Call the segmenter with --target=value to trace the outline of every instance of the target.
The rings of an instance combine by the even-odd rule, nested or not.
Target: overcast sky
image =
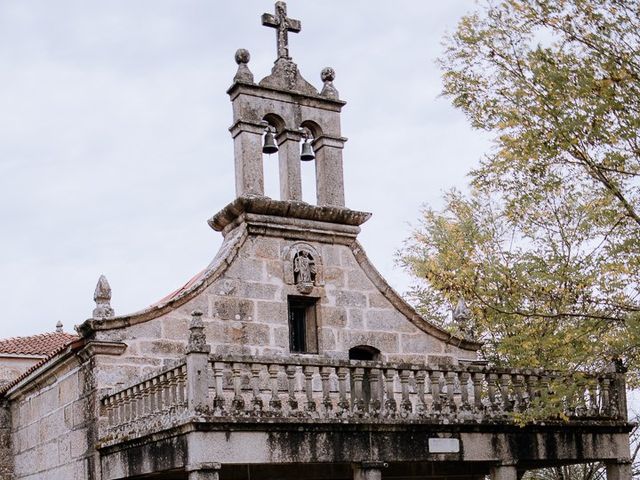
[[[177,288],[210,263],[222,239],[205,221],[234,198],[233,145],[228,131],[232,109],[226,92],[235,73],[234,51],[242,47],[252,52],[250,67],[257,80],[267,75],[275,58],[275,33],[260,25],[260,14],[274,11],[272,0],[0,0],[0,242],[0,299],[3,311],[0,338],[51,331],[60,319],[68,331],[91,315],[95,282],[103,272],[111,283],[117,315],[142,309]],[[290,52],[306,79],[320,88],[319,72],[328,65],[337,71],[335,84],[348,104],[343,112],[343,134],[350,139],[344,152],[347,207],[374,212],[359,238],[373,262],[399,292],[406,291],[411,281],[394,263],[393,256],[416,222],[422,204],[441,205],[441,192],[451,187],[466,188],[466,174],[490,147],[486,139],[441,97],[440,71],[435,63],[445,31],[453,31],[459,18],[474,7],[473,0],[321,0],[290,0],[289,16],[302,20],[303,32],[290,38]],[[273,178],[277,162],[274,156],[266,177]]]

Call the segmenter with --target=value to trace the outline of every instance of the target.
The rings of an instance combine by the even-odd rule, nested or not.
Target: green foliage
[[[444,92],[468,117],[473,126],[493,134],[494,149],[471,174],[472,190],[466,195],[454,191],[446,194],[444,210],[425,209],[419,226],[399,254],[399,260],[419,281],[410,295],[420,311],[436,317],[451,328],[446,319],[449,307],[464,296],[473,312],[476,332],[485,342],[485,355],[496,364],[591,372],[602,371],[613,357],[621,358],[630,370],[629,379],[637,385],[640,372],[640,214],[640,1],[614,0],[505,0],[486,3],[481,11],[462,19],[455,34],[447,39],[441,64],[444,72]]]

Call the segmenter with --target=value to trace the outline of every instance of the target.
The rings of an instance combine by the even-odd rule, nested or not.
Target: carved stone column
[[[363,463],[353,464],[353,480],[382,480],[382,470],[388,466],[388,464],[384,462],[361,462]]]
[[[188,475],[188,480],[219,480],[219,471],[222,466],[218,463],[201,463],[203,464],[193,465],[187,467]]]
[[[202,321],[202,312],[197,310],[192,313],[192,317],[189,340],[187,347],[186,361],[187,371],[187,399],[189,410],[201,410],[211,405],[208,397],[209,377],[209,359],[210,347],[206,342],[206,337],[204,333],[204,325]]]
[[[491,468],[491,480],[518,480],[518,474],[517,469],[515,465],[502,465]]]
[[[632,480],[632,467],[631,462],[621,462],[619,463],[610,463],[606,464],[606,474],[607,480]]]

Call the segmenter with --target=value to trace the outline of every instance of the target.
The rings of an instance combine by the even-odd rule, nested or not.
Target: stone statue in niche
[[[295,255],[293,263],[294,282],[300,292],[306,294],[310,293],[313,288],[317,271],[314,259],[306,250],[301,250]]]

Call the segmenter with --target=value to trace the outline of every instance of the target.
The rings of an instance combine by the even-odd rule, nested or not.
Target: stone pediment
[[[259,84],[262,87],[272,88],[278,90],[291,91],[313,96],[319,96],[319,93],[314,86],[303,78],[296,64],[291,60],[280,59],[275,63],[271,74],[260,81]]]

